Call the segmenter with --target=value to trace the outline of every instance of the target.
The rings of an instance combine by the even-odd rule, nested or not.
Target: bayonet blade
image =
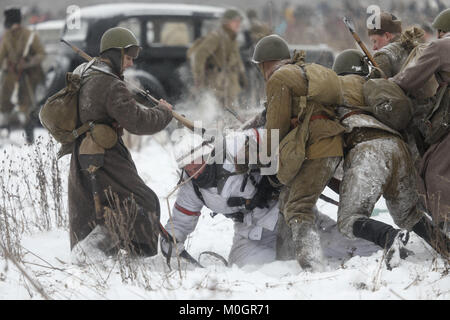
[[[353,23],[350,18],[344,17],[343,20],[345,24],[351,32],[354,32],[355,30],[355,28]]]

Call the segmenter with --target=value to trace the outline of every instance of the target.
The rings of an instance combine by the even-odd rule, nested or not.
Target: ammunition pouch
[[[91,129],[90,131],[93,139],[99,146],[105,149],[109,149],[115,146],[118,140],[117,132],[110,126],[105,124],[95,124]]]

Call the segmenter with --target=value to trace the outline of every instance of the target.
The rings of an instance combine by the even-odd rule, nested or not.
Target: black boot
[[[421,217],[423,218],[416,223],[412,229],[415,233],[423,239],[435,250],[444,258],[449,259],[450,247],[450,241],[448,237],[439,227],[434,225],[431,220],[426,217]]]
[[[409,239],[409,234],[408,232],[396,229],[385,223],[375,220],[367,218],[363,218],[356,220],[353,226],[353,234],[357,237],[373,242],[386,250],[385,261],[388,270],[392,270],[392,268],[398,266],[400,259],[404,259],[408,256],[414,253],[407,249],[406,250],[405,246]]]
[[[353,226],[353,232],[354,236],[370,241],[385,249],[391,248],[395,238],[400,231],[385,223],[375,220],[367,218],[361,218],[356,220]]]
[[[24,131],[25,129],[26,140],[28,144],[33,144],[34,142],[34,126],[32,122],[30,120],[25,126]]]

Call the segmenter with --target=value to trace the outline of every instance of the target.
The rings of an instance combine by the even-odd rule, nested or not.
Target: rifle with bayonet
[[[171,110],[173,117],[181,123],[190,130],[195,131],[196,127],[195,127],[193,122],[184,117],[176,112]],[[126,84],[132,87],[140,94],[145,98],[154,103],[158,105],[159,101],[154,97],[147,91],[140,88],[134,84],[130,83],[131,82],[126,82]],[[90,62],[93,58],[79,48],[63,39],[61,41],[70,47],[76,53],[84,59]],[[196,128],[201,130],[202,134],[206,133],[206,128]]]

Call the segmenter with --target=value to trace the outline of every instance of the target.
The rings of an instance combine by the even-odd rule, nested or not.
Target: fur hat
[[[390,13],[386,12],[382,12],[380,15],[380,27],[379,29],[373,28],[368,28],[368,35],[381,35],[387,32],[394,34],[403,32],[402,31],[401,20],[400,20],[394,15]]]
[[[9,28],[14,24],[20,24],[21,22],[21,12],[20,8],[15,7],[11,7],[4,10],[4,12],[5,19],[4,24],[5,28]]]

